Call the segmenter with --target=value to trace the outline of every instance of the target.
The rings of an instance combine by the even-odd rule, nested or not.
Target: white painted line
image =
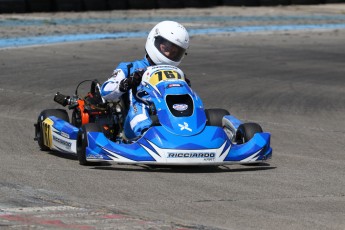
[[[78,210],[85,210],[84,208],[80,208],[71,206],[47,206],[43,207],[26,207],[8,208],[0,208],[0,214],[3,213],[22,213],[39,212],[44,212],[55,211],[59,211]]]

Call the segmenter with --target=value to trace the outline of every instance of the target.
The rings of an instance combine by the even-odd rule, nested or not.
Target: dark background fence
[[[345,0],[0,0],[0,13],[19,13],[42,12],[74,11],[93,11],[112,10],[135,9],[147,9],[170,8],[180,8],[193,7],[198,8],[202,7],[227,6],[263,6],[286,5],[303,5],[314,4],[337,3],[345,3]]]

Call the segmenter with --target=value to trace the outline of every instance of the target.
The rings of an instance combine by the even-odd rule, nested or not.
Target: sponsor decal
[[[184,111],[188,109],[188,105],[186,104],[175,104],[173,105],[173,109],[174,109],[178,111]]]
[[[215,155],[217,155],[213,152],[199,152],[201,153],[193,152],[188,152],[180,153],[168,152],[168,158],[215,158]]]
[[[86,158],[91,159],[103,159],[103,156],[100,154],[90,154],[86,156],[88,157]]]
[[[179,84],[170,84],[169,83],[168,88],[176,87],[180,87],[183,85]]]
[[[66,133],[61,131],[60,134],[62,136],[69,139],[70,138],[69,134]]]
[[[67,150],[68,149],[71,149],[72,143],[61,139],[55,136],[53,136],[53,140],[65,146]]]
[[[183,130],[187,130],[191,132],[192,132],[192,129],[187,126],[189,126],[188,123],[184,122],[183,126],[182,124],[178,124],[178,127],[179,125],[181,132]]]
[[[134,113],[137,113],[138,111],[138,109],[136,105],[134,103],[133,107]]]
[[[158,101],[158,102],[162,102],[161,101],[155,91],[152,91],[155,97]]]

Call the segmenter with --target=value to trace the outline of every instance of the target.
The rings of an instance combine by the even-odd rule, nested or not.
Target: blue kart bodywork
[[[270,133],[264,132],[255,133],[251,139],[244,143],[236,141],[235,136],[243,122],[231,115],[225,115],[222,119],[222,126],[214,126],[207,124],[207,117],[201,99],[187,84],[182,71],[175,67],[167,66],[157,66],[150,68],[145,72],[140,90],[146,91],[145,102],[155,105],[157,115],[160,125],[149,128],[140,138],[131,142],[113,141],[109,139],[101,132],[88,132],[86,136],[87,144],[85,148],[85,156],[87,161],[91,162],[108,161],[131,164],[188,165],[217,165],[234,164],[255,163],[269,160],[272,156],[272,149],[270,145]],[[78,136],[80,129],[61,119],[52,116],[43,120],[44,127],[49,127],[44,130],[49,149],[77,154]]]
[[[174,142],[165,138],[168,137],[171,139],[171,135],[162,127],[154,127],[149,130],[146,135],[134,143],[130,144],[117,144],[109,140],[101,133],[89,133],[88,140],[89,140],[86,154],[88,160],[96,160],[94,161],[104,160],[127,163],[164,164],[219,164],[248,163],[265,161],[271,158],[272,150],[269,146],[270,136],[268,133],[263,133],[257,134],[247,143],[240,145],[233,144],[227,137],[222,129],[218,127],[210,127],[205,128],[204,132],[187,138],[180,136],[174,137]]]
[[[253,138],[244,144],[237,144],[232,142],[221,127],[211,126],[206,126],[203,131],[198,134],[190,136],[179,136],[171,133],[161,126],[156,126],[151,128],[140,138],[136,141],[130,144],[120,143],[116,143],[110,140],[102,132],[89,132],[87,135],[88,145],[86,148],[86,159],[93,162],[104,161],[112,161],[120,163],[137,164],[141,163],[146,164],[191,165],[213,165],[234,164],[262,162],[270,159],[272,155],[272,149],[270,146],[270,133],[256,133]],[[49,117],[53,122],[52,146],[55,151],[77,153],[76,147],[77,137],[79,129],[73,126],[69,123],[55,117]],[[226,115],[223,119],[229,121],[235,117]]]

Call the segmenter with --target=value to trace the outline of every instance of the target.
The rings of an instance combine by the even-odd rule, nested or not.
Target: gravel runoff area
[[[96,12],[77,12],[41,13],[19,14],[0,14],[0,39],[53,35],[74,34],[115,33],[122,32],[129,32],[148,31],[158,22],[162,20],[177,20],[184,24],[189,30],[197,28],[219,28],[239,26],[280,25],[341,24],[345,25],[345,4],[328,4],[324,5],[292,6],[264,7],[222,7],[208,8],[164,9],[142,10],[123,10]]]

